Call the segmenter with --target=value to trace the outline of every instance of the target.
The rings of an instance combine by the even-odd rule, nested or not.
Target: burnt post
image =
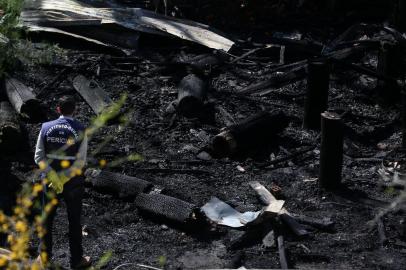
[[[319,184],[320,187],[328,189],[333,189],[337,187],[341,184],[341,178],[343,158],[343,124],[341,118],[337,113],[325,112],[321,114],[321,142],[320,161]]]
[[[307,129],[320,129],[320,114],[326,110],[327,110],[328,96],[329,90],[330,70],[330,66],[328,62],[324,60],[317,61],[309,62],[308,68],[307,91],[305,103],[305,109],[304,114],[303,127]]]
[[[378,57],[378,65],[377,67],[378,73],[389,78],[391,78],[394,80],[379,80],[377,85],[378,89],[378,94],[381,99],[386,102],[395,101],[399,97],[400,91],[399,87],[396,81],[396,78],[400,77],[404,71],[402,60],[402,50],[399,44],[384,44],[379,52]]]

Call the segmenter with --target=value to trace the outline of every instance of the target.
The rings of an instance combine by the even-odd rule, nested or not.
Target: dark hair
[[[73,97],[71,96],[62,96],[59,100],[58,105],[60,109],[61,114],[64,115],[72,115],[75,109],[75,101]]]

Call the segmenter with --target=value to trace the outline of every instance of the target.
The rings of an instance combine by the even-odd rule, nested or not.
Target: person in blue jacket
[[[51,182],[49,186],[45,188],[45,193],[50,192],[47,188],[52,188],[57,195],[57,198],[65,201],[67,210],[69,225],[69,232],[70,262],[72,269],[78,269],[85,268],[91,265],[89,257],[83,256],[81,219],[82,209],[82,201],[84,194],[84,178],[81,172],[86,163],[87,149],[87,138],[85,132],[85,128],[80,122],[73,118],[75,107],[75,101],[73,97],[69,96],[63,96],[59,101],[56,109],[61,116],[57,119],[49,122],[43,123],[37,141],[34,160],[43,172],[44,178],[46,178]],[[57,207],[54,207],[48,214],[46,224],[46,232],[40,247],[47,252],[49,260],[52,260],[52,229]]]

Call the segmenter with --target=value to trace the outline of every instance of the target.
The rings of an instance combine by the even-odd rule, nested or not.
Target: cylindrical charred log
[[[179,85],[178,90],[178,104],[177,108],[178,112],[187,117],[196,117],[200,114],[203,109],[207,86],[205,82],[194,74],[190,74],[182,79]]]
[[[327,109],[328,97],[329,89],[330,71],[330,67],[328,61],[317,61],[309,63],[308,68],[307,93],[305,103],[305,109],[304,114],[303,127],[309,129],[320,129],[320,114]]]
[[[378,73],[384,76],[395,79],[399,78],[404,72],[404,64],[402,58],[402,51],[400,45],[386,45],[379,51],[378,60],[378,65],[377,67]],[[378,80],[378,91],[379,97],[383,99],[383,101],[389,102],[397,100],[399,97],[400,92],[400,88],[395,80],[387,81],[389,80]]]
[[[134,177],[106,171],[93,170],[89,169],[90,170],[86,171],[87,180],[92,183],[93,187],[107,192],[111,192],[123,198],[130,197],[134,197],[141,193],[149,191],[153,186],[150,182]]]
[[[4,101],[0,103],[0,150],[8,151],[12,151],[18,149],[21,145],[23,138],[22,134],[17,115],[15,111],[9,102]]]
[[[38,121],[43,117],[43,113],[39,101],[35,96],[31,88],[29,88],[19,81],[13,78],[6,78],[5,87],[6,85],[6,92],[10,102],[18,113],[27,118],[34,121]]]
[[[319,182],[320,187],[328,189],[333,189],[338,187],[341,183],[341,178],[343,158],[343,124],[340,116],[334,113],[326,112],[321,114],[321,137],[320,165]]]
[[[213,151],[215,155],[220,157],[233,155],[240,151],[245,151],[258,146],[268,141],[272,135],[274,135],[282,131],[288,124],[288,119],[286,115],[281,112],[272,113],[262,112],[250,117],[244,121],[235,125],[228,127],[222,132],[214,137],[212,144]]]
[[[163,218],[173,222],[180,223],[185,223],[190,220],[194,219],[194,212],[196,208],[193,204],[183,201],[179,199],[160,194],[140,194],[136,199],[135,204],[140,210],[145,212],[158,218]]]

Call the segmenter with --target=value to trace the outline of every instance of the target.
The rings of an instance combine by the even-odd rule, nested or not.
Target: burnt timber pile
[[[114,254],[106,269],[140,269],[141,265],[169,269],[226,268],[371,269],[403,269],[406,262],[406,226],[405,201],[391,208],[391,203],[405,193],[406,99],[406,30],[404,1],[392,1],[390,5],[379,1],[197,1],[195,5],[187,1],[106,1],[42,0],[28,2],[21,15],[20,24],[26,29],[25,33],[35,44],[58,43],[62,50],[50,62],[19,67],[1,79],[0,98],[0,149],[7,149],[14,174],[28,179],[35,168],[32,151],[20,147],[24,142],[34,149],[41,121],[56,117],[53,106],[60,95],[73,94],[79,105],[75,116],[86,124],[125,93],[127,97],[122,111],[128,122],[112,121],[90,140],[86,196],[84,203],[84,243],[87,254],[97,259],[110,249]],[[55,259],[67,266],[66,216],[60,215],[55,230]],[[143,157],[141,161],[126,161],[109,168],[116,161],[136,153]],[[107,167],[100,168],[99,160],[107,160]]]

